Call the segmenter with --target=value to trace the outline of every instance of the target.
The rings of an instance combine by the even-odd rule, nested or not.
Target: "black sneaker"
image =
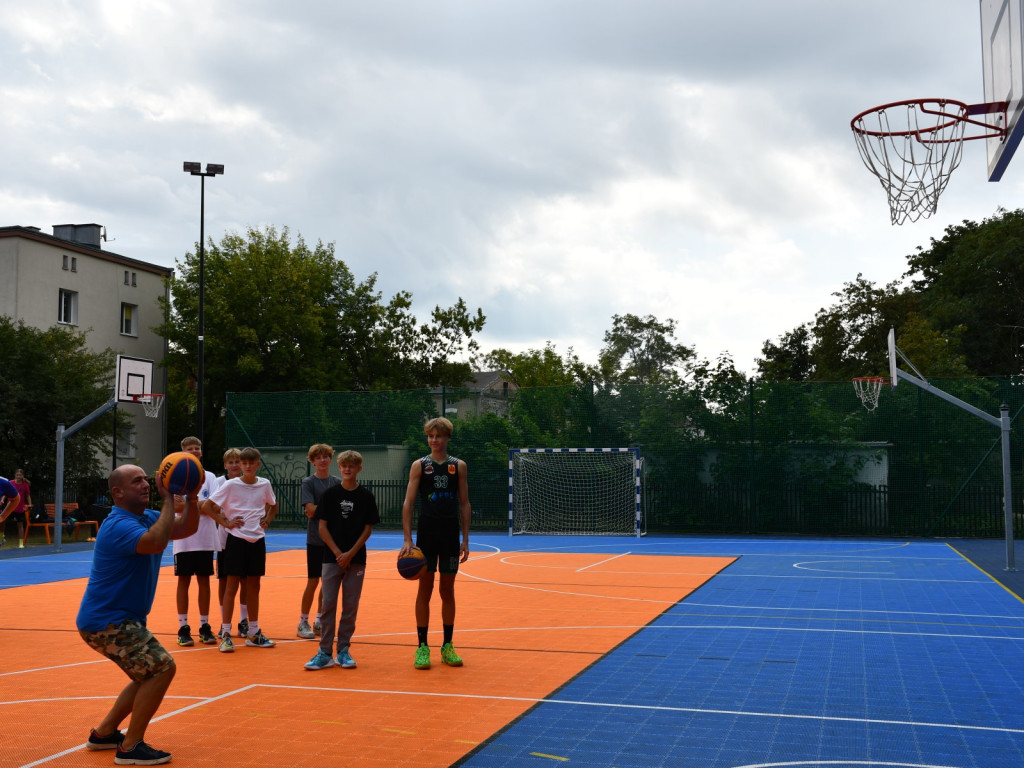
[[[177,644],[185,647],[192,646],[195,644],[190,632],[190,628],[188,624],[181,626],[178,633]]]
[[[120,744],[115,754],[114,763],[121,765],[156,765],[171,762],[171,753],[158,750],[148,745],[140,739],[131,750],[124,750]]]
[[[219,642],[209,623],[203,623],[199,630],[199,635],[200,641],[204,644],[216,644]]]
[[[247,619],[242,619],[238,625],[238,636],[244,638],[248,637],[249,631],[249,623]]]
[[[102,750],[115,749],[122,743],[124,736],[120,730],[116,730],[106,736],[99,736],[93,728],[86,743],[87,748],[91,750]]]

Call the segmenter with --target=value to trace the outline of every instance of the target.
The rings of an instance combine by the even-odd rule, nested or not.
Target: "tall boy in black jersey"
[[[412,463],[402,512],[404,536],[402,555],[412,547],[412,519],[417,495],[420,501],[416,543],[426,557],[427,566],[419,581],[415,607],[418,641],[414,665],[418,669],[430,669],[430,648],[427,642],[431,600],[436,574],[440,574],[438,590],[442,604],[443,643],[441,649],[441,662],[451,666],[461,666],[463,662],[454,649],[452,640],[456,610],[454,583],[460,564],[468,559],[471,510],[468,494],[468,471],[466,462],[448,455],[447,448],[453,429],[452,422],[443,417],[431,419],[423,426],[431,453]]]

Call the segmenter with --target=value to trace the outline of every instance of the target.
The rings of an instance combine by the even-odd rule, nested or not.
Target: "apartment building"
[[[103,250],[105,231],[99,224],[54,225],[52,234],[43,233],[39,228],[22,226],[0,227],[0,313],[42,330],[60,324],[86,333],[88,349],[99,351],[109,348],[122,355],[154,361],[153,386],[157,393],[166,393],[166,374],[160,363],[166,355],[166,341],[151,329],[161,323],[163,317],[158,298],[168,295],[164,280],[172,275],[174,270]],[[155,467],[165,452],[165,409],[156,420],[145,417],[141,405],[124,404],[117,406],[134,417],[131,430],[110,441],[118,464],[137,463],[147,468]],[[114,374],[111,370],[111,395],[114,391]]]

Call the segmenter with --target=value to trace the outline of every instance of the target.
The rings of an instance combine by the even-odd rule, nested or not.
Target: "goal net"
[[[640,496],[639,450],[631,448],[548,448],[544,449],[513,449],[509,451],[509,534],[622,535],[643,535]]]

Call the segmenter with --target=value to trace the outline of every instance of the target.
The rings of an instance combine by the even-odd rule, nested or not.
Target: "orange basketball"
[[[419,578],[426,567],[426,562],[424,554],[419,548],[414,546],[405,555],[398,558],[397,567],[399,572],[402,577],[410,580],[414,580]]]
[[[182,451],[169,454],[160,463],[156,475],[157,481],[174,494],[187,496],[194,495],[202,486],[204,479],[204,471],[198,459],[190,453]]]

